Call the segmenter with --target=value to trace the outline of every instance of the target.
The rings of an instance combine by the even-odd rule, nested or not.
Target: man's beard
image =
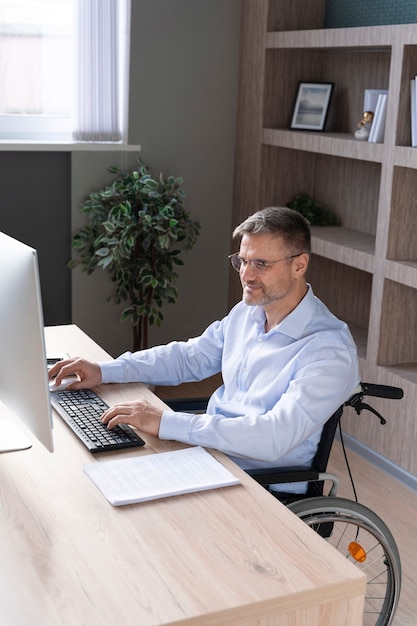
[[[287,296],[290,290],[289,288],[285,289],[277,290],[266,289],[264,285],[261,284],[257,286],[254,284],[257,287],[256,292],[249,292],[245,290],[246,285],[250,288],[251,284],[246,282],[243,286],[243,299],[244,303],[250,306],[267,306],[270,304]]]

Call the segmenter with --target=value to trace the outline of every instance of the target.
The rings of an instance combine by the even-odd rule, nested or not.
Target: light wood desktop
[[[361,624],[365,578],[358,570],[223,455],[216,452],[212,453],[242,481],[240,485],[118,508],[112,507],[83,472],[82,464],[97,460],[149,454],[180,448],[179,444],[145,436],[146,446],[132,451],[91,455],[56,415],[54,421],[55,452],[51,454],[35,442],[30,450],[0,454],[0,622],[9,626],[147,626],[168,625],[317,626],[341,624],[352,626]],[[111,358],[76,326],[46,328],[48,353],[68,353],[101,360]],[[97,390],[109,404],[143,395],[155,398],[150,390],[140,384],[102,386]]]

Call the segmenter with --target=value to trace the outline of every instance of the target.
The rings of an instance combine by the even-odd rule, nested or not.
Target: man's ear
[[[295,273],[296,276],[299,277],[303,276],[306,272],[308,267],[309,262],[309,258],[310,258],[308,253],[302,253],[294,259],[294,263],[293,265]]]

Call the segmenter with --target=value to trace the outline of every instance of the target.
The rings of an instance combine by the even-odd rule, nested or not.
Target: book
[[[365,89],[364,94],[364,105],[363,111],[370,111],[375,113],[378,99],[380,95],[388,95],[388,90],[374,89]]]
[[[385,126],[387,106],[387,94],[379,94],[378,99],[374,116],[368,141],[375,143],[382,143],[384,139],[385,130]]]
[[[377,124],[377,121],[381,106],[381,95],[379,95],[375,107],[374,112],[374,116],[372,122],[368,139],[368,142],[374,142],[375,132]]]
[[[85,464],[83,470],[109,502],[114,506],[138,503],[188,493],[207,490],[239,484],[239,480],[226,468],[202,447],[198,446],[179,450],[115,460]]]
[[[417,81],[413,78],[410,82],[410,93],[411,115],[411,147],[417,147],[417,99],[416,95]]]

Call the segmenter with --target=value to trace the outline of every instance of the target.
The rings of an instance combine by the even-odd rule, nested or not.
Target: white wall
[[[185,339],[201,332],[211,321],[227,313],[228,257],[230,242],[237,95],[240,16],[240,0],[132,0],[129,117],[129,143],[142,145],[141,156],[154,172],[183,177],[187,208],[202,225],[201,233],[195,248],[184,256],[185,266],[180,268],[179,299],[175,305],[167,305],[164,310],[165,322],[160,328],[151,327],[151,344],[164,343],[173,339]],[[114,356],[131,347],[130,330],[126,322],[121,323],[113,305],[103,303],[112,287],[106,276],[100,276],[98,271],[89,277],[76,270],[73,274],[73,321],[90,334]],[[80,225],[79,204],[86,193],[104,185],[109,181],[108,166],[116,164],[114,154],[75,153],[72,162],[73,226]]]

